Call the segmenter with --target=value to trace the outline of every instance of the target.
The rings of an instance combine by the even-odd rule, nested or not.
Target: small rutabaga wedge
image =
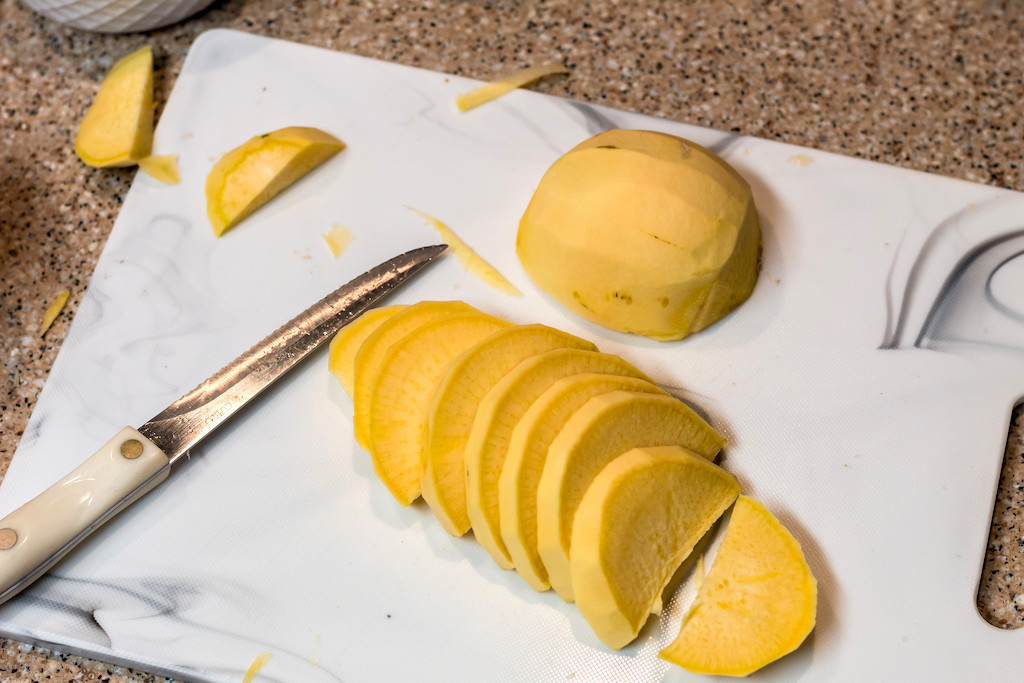
[[[97,167],[131,166],[150,155],[153,137],[153,57],[151,47],[145,46],[118,61],[106,75],[93,101],[79,125],[75,140],[75,152],[86,165]]]
[[[223,155],[209,172],[206,183],[207,213],[215,235],[219,237],[345,147],[344,143],[332,135],[316,128],[296,126],[284,128],[256,136]]]

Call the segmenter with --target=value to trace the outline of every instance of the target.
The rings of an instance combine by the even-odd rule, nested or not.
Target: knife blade
[[[429,264],[448,247],[442,244],[408,251],[354,278],[295,317],[138,428],[126,427],[65,477],[0,520],[0,603],[7,601],[38,578],[92,532],[167,478],[174,463],[246,404],[354,318]]]

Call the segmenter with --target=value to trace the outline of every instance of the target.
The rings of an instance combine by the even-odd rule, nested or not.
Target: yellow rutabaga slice
[[[421,494],[422,454],[432,399],[449,364],[467,349],[510,324],[493,316],[476,312],[441,317],[416,328],[392,345],[383,358],[373,386],[369,405],[371,454],[375,471],[401,505],[408,505]]]
[[[643,377],[641,373],[618,357],[579,348],[560,348],[526,358],[494,384],[480,400],[465,448],[465,466],[467,477],[467,504],[471,523],[476,538],[503,568],[511,568],[516,563],[506,544],[500,510],[500,480],[504,475],[504,466],[513,429],[535,400],[559,379],[585,372],[604,372]]]
[[[177,155],[159,155],[157,156],[148,156],[138,161],[139,167],[149,176],[165,184],[172,185],[180,184],[181,180],[177,159]]]
[[[208,173],[206,185],[207,213],[215,235],[220,236],[312,170],[343,149],[344,143],[328,133],[313,127],[288,127],[254,137],[224,155]]]
[[[633,448],[676,445],[689,449],[710,460],[716,456],[725,440],[709,425],[686,405],[672,396],[615,391],[592,398],[573,414],[550,446],[538,487],[538,549],[553,588],[567,601],[573,600],[569,555],[573,520],[578,506],[593,479],[612,459]]]
[[[151,47],[146,46],[121,59],[110,69],[79,126],[75,140],[75,152],[86,165],[96,167],[129,166],[150,155],[153,135],[153,59]]]
[[[423,496],[445,528],[451,535],[460,536],[470,529],[471,522],[478,520],[485,525],[476,534],[477,539],[503,568],[511,568],[505,554],[499,550],[500,536],[486,524],[485,518],[479,513],[474,521],[470,516],[470,506],[480,513],[481,473],[475,468],[467,469],[464,455],[479,404],[490,389],[506,374],[525,359],[553,349],[572,348],[594,351],[596,347],[591,343],[555,329],[537,324],[513,327],[499,331],[466,350],[448,367],[431,402],[424,449],[423,473]]]
[[[519,574],[535,590],[544,591],[550,588],[548,573],[539,554],[537,540],[537,492],[549,446],[575,411],[593,397],[613,391],[663,393],[656,385],[618,357],[598,355],[615,360],[601,367],[556,381],[532,402],[512,430],[499,481],[499,512],[501,533]]]
[[[556,74],[569,74],[570,70],[558,64],[550,64],[534,67],[524,68],[504,78],[487,83],[465,94],[458,95],[455,100],[459,110],[464,112],[493,100],[516,89],[527,85],[546,76]]]
[[[360,347],[367,337],[372,333],[386,320],[409,307],[403,304],[369,309],[339,330],[330,343],[328,368],[351,398],[354,394],[354,365],[355,357]]]
[[[354,434],[357,441],[366,451],[370,452],[370,403],[373,386],[377,378],[381,363],[391,346],[416,328],[442,316],[472,312],[478,312],[472,307],[460,301],[424,301],[415,304],[389,318],[367,336],[357,350],[353,363]]]
[[[678,446],[633,449],[615,458],[600,471],[584,494],[575,515],[570,553],[571,575],[577,607],[600,640],[613,649],[620,649],[635,639],[677,568],[690,554],[694,547],[741,492],[736,478],[704,457]]]
[[[677,638],[659,653],[660,657],[695,673],[735,676],[745,676],[796,649],[814,628],[817,599],[817,585],[798,542],[762,504],[745,496],[740,496],[736,502],[720,548]]]

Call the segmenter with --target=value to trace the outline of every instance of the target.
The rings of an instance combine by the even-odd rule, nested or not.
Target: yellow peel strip
[[[64,289],[59,291],[55,298],[48,308],[44,315],[41,327],[40,336],[44,335],[64,308],[69,297],[69,290]]]
[[[412,207],[406,206],[424,219],[438,232],[442,239],[456,256],[466,271],[474,275],[486,284],[503,293],[513,296],[522,296],[521,292],[496,269],[481,257],[452,230],[445,224],[433,216]]]
[[[529,84],[543,77],[554,74],[569,74],[570,70],[558,64],[550,64],[522,69],[504,78],[487,83],[468,93],[458,95],[455,100],[459,110],[464,112],[497,98],[513,90]]]
[[[262,668],[272,657],[272,653],[266,652],[261,652],[255,658],[242,680],[242,683],[251,683]]]

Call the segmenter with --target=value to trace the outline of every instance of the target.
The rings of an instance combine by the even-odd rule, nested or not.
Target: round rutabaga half
[[[761,237],[759,221],[749,184],[729,164],[705,148],[675,136],[649,131],[611,130],[584,141],[557,160],[544,175],[518,226],[517,251],[522,264],[535,283],[573,312],[607,328],[665,340],[679,339],[702,329],[722,318],[750,296],[757,279]]]

